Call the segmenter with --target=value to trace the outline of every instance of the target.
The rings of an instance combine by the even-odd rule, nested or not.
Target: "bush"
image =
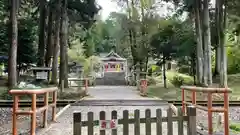
[[[191,68],[190,70],[189,66],[181,65],[183,66],[179,67],[178,72],[181,73],[185,74],[186,73],[190,73]]]
[[[147,84],[150,85],[156,85],[157,83],[156,79],[154,77],[148,76],[147,77]]]
[[[167,75],[167,79],[174,85],[176,86],[180,86],[185,84],[186,85],[192,85],[194,82],[193,78],[191,76],[175,72],[172,71],[168,71],[166,75]]]
[[[184,81],[184,78],[182,76],[178,75],[177,75],[173,77],[172,81],[171,81],[173,85],[178,86],[179,86],[183,85]]]

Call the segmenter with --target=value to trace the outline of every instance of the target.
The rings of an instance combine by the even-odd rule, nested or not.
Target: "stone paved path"
[[[145,109],[151,109],[151,116],[156,116],[155,111],[156,113],[156,109],[161,108],[163,111],[163,116],[166,116],[166,110],[169,106],[71,106],[68,110],[63,113],[57,120],[58,122],[51,125],[46,132],[39,133],[36,135],[73,135],[73,115],[72,115],[74,111],[81,111],[83,120],[86,120],[87,116],[87,112],[91,111],[94,112],[94,118],[95,120],[99,118],[99,112],[102,111],[106,111],[107,113],[107,120],[110,116],[110,112],[113,110],[117,110],[118,112],[118,118],[122,118],[122,111],[125,110],[129,110],[129,113],[130,117],[133,117],[133,112],[136,108],[140,110],[140,117],[144,118],[145,114]],[[91,97],[86,99],[86,100],[97,99],[124,99],[142,99],[143,101],[150,98],[148,98],[139,96],[138,91],[134,90],[134,88],[133,87],[115,86],[96,86],[98,87],[93,87],[89,89],[89,93]],[[145,125],[141,123],[141,134],[139,135],[145,135]],[[167,126],[164,122],[163,127],[163,135],[167,135]],[[152,124],[152,134],[150,135],[156,135],[156,129],[155,124]],[[130,125],[129,130],[129,135],[133,135],[134,133],[133,129],[134,131],[133,125]],[[122,127],[120,124],[118,127],[118,135],[123,135],[122,131]],[[98,127],[94,127],[94,135],[99,135],[99,131]],[[174,128],[174,135],[177,135],[177,124],[175,123],[173,124]],[[83,134],[81,135],[87,135],[87,131],[85,127],[83,130]],[[107,135],[111,135],[111,132],[107,131]]]
[[[137,91],[135,87],[129,86],[98,86],[94,87],[91,87],[89,90],[89,94],[92,96],[86,100],[91,99],[148,99],[150,98],[140,96],[138,93],[140,92],[138,91]]]

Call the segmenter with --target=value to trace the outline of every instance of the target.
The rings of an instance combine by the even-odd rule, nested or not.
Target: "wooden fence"
[[[178,116],[173,116],[173,113],[171,108],[170,107],[167,111],[167,117],[163,117],[162,114],[162,110],[157,108],[156,113],[156,117],[151,117],[151,110],[146,108],[145,113],[145,118],[140,118],[140,111],[135,109],[134,114],[134,118],[129,118],[129,111],[124,109],[123,114],[123,118],[121,119],[117,119],[117,111],[113,111],[111,112],[111,116],[112,120],[117,120],[116,128],[111,128],[112,135],[119,135],[117,131],[117,126],[119,125],[123,125],[123,130],[120,135],[133,135],[133,134],[129,134],[129,124],[134,124],[134,131],[134,135],[140,135],[140,124],[145,123],[145,133],[146,135],[150,135],[155,132],[156,135],[162,135],[163,133],[163,129],[162,125],[164,122],[167,123],[167,135],[173,135],[175,134],[182,135],[184,134],[184,130],[187,130],[187,134],[190,135],[195,135],[197,134],[196,127],[196,108],[191,106],[190,105],[187,109],[187,115],[185,116],[184,117],[181,109],[178,110]],[[81,112],[74,112],[73,117],[73,129],[74,135],[90,135],[94,135],[94,126],[98,126],[100,125],[100,135],[106,135],[106,131],[101,126],[103,125],[99,123],[106,118],[106,113],[105,111],[101,111],[99,116],[99,120],[94,120],[94,116],[93,112],[88,112],[87,117],[88,121],[83,121],[82,119]],[[152,131],[151,123],[156,123],[156,127],[155,131]],[[177,122],[178,126],[177,130],[173,128],[173,122]],[[82,127],[87,127],[87,134],[86,133],[82,133]],[[184,126],[184,122],[187,122],[187,127]]]

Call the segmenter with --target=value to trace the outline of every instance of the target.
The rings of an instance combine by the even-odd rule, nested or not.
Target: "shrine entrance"
[[[126,85],[126,81],[125,79],[127,75],[127,60],[124,58],[123,58],[113,51],[112,51],[104,57],[101,58],[101,59],[103,63],[102,70],[99,74],[103,75],[102,76],[96,79],[96,85]]]

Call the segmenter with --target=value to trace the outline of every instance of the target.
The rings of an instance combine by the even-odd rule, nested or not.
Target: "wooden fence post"
[[[124,110],[123,113],[123,134],[125,135],[129,135],[129,111],[128,110]]]
[[[106,115],[105,111],[101,111],[100,114],[99,118],[100,117],[99,119],[102,120],[106,120]],[[101,130],[100,128],[100,135],[106,135],[106,131],[105,130]],[[101,124],[100,122],[100,126],[104,126]],[[105,124],[104,127],[106,126]]]
[[[188,127],[187,131],[188,135],[196,135],[197,134],[196,127],[197,129],[196,120],[196,108],[193,106],[188,106],[187,109],[188,122],[188,126],[187,129]]]
[[[88,127],[87,125],[88,130],[86,131],[88,131],[88,135],[94,135],[94,116],[93,112],[88,112],[87,116],[88,114]]]
[[[146,135],[151,135],[151,110],[150,109],[146,109],[145,112],[146,123],[145,124],[145,129]]]
[[[82,130],[80,129],[82,129],[81,118],[81,113],[79,112],[74,112],[73,115],[73,133],[74,131],[73,135],[81,135]]]
[[[134,110],[134,121],[135,119],[134,128],[134,135],[140,135],[140,111],[138,110]]]
[[[117,111],[112,111],[111,113],[112,117],[111,115],[112,119],[116,119],[117,121]],[[117,135],[117,129],[112,129],[112,135]]]

